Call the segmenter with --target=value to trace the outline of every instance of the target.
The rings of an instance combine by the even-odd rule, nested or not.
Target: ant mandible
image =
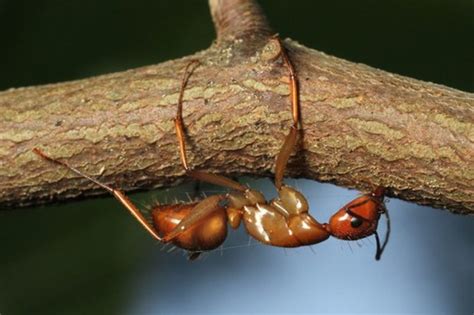
[[[34,153],[49,161],[67,168],[71,171],[95,183],[110,192],[139,222],[156,240],[165,243],[171,242],[176,246],[189,251],[191,260],[197,258],[201,252],[215,249],[223,243],[227,235],[227,222],[235,230],[243,222],[248,233],[254,238],[264,244],[280,247],[296,247],[315,244],[324,241],[331,236],[344,240],[356,240],[375,235],[377,248],[375,257],[378,261],[389,239],[390,225],[388,213],[384,203],[384,188],[380,187],[368,194],[360,196],[344,206],[331,217],[328,224],[321,224],[309,214],[308,202],[302,193],[282,183],[285,170],[290,156],[296,145],[300,124],[299,93],[296,73],[287,53],[278,36],[272,38],[279,46],[279,52],[275,59],[280,56],[288,71],[293,122],[276,159],[274,183],[279,197],[267,202],[261,192],[249,188],[229,178],[204,171],[194,170],[188,165],[186,151],[184,127],[182,112],[184,91],[191,73],[191,65],[200,63],[194,59],[185,68],[178,101],[177,112],[174,122],[179,146],[179,152],[182,165],[187,175],[197,180],[229,188],[231,192],[224,194],[210,196],[200,201],[188,203],[157,205],[152,209],[152,225],[124,193],[88,176],[65,162],[53,159],[37,148],[32,149]],[[383,212],[387,218],[387,229],[385,241],[381,245],[377,231],[378,220]]]

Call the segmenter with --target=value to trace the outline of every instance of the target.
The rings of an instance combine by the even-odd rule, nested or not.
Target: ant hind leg
[[[68,169],[78,175],[98,185],[106,190],[114,196],[135,218],[142,226],[147,231],[152,235],[152,237],[161,242],[161,238],[140,211],[125,194],[121,191],[113,188],[83,173],[77,169],[62,161],[54,159],[47,155],[42,151],[38,148],[33,148],[33,152],[42,158],[52,163],[59,165]]]

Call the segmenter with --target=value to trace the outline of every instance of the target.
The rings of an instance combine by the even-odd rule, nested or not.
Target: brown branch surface
[[[125,190],[161,187],[174,184],[183,179],[184,172],[180,164],[173,124],[182,71],[190,59],[199,59],[202,65],[193,72],[185,92],[184,116],[187,133],[190,164],[197,168],[225,174],[239,175],[270,176],[274,165],[274,160],[291,123],[287,72],[280,61],[271,59],[278,53],[276,45],[266,39],[271,32],[259,10],[253,1],[233,0],[209,0],[220,38],[225,38],[207,50],[185,58],[147,67],[72,82],[8,90],[0,93],[0,206],[4,208],[15,207],[106,193],[94,185],[40,159],[30,151],[34,147],[39,147],[53,157],[65,160],[91,176],[100,176],[102,181]],[[474,95],[435,84],[415,80],[339,59],[286,40],[285,44],[296,67],[300,79],[302,115],[304,134],[297,153],[290,162],[288,175],[333,182],[339,185],[367,190],[376,184],[388,187],[388,195],[460,213],[474,213]],[[235,12],[249,12],[247,25],[258,25],[253,29],[261,40],[247,40],[240,29],[233,29],[232,21],[240,17]],[[227,12],[234,12],[232,17],[226,16]]]
[[[267,20],[260,7],[256,1],[240,0],[209,0],[211,12],[217,34],[217,42],[221,44],[238,39],[258,41],[272,34],[272,31]]]

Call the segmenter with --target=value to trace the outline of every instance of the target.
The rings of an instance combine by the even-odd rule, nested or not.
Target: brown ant
[[[156,240],[165,243],[171,243],[190,252],[190,259],[196,259],[201,252],[215,249],[223,243],[227,235],[227,222],[234,229],[238,228],[242,221],[248,233],[254,238],[264,244],[281,247],[295,247],[315,244],[324,241],[331,236],[345,240],[357,240],[375,234],[377,244],[376,259],[379,260],[389,238],[390,228],[388,213],[383,201],[385,188],[379,187],[371,193],[358,197],[343,207],[331,217],[328,224],[321,224],[310,215],[308,203],[304,195],[291,187],[282,184],[283,177],[288,160],[296,144],[300,126],[299,93],[296,73],[287,53],[279,38],[276,36],[271,39],[276,41],[279,47],[279,55],[288,70],[293,122],[276,159],[275,174],[275,184],[279,197],[267,202],[261,192],[249,188],[233,180],[223,176],[190,168],[187,161],[182,107],[184,91],[191,72],[190,67],[198,61],[191,61],[185,68],[179,96],[176,116],[174,120],[179,147],[180,158],[187,175],[197,180],[229,188],[231,192],[207,197],[201,201],[177,204],[157,205],[152,209],[152,225],[124,193],[100,182],[64,162],[49,157],[38,148],[34,148],[33,152],[49,161],[63,166],[75,173],[95,183],[110,192],[139,222]],[[383,212],[387,218],[387,230],[385,240],[381,246],[377,231],[378,220]]]

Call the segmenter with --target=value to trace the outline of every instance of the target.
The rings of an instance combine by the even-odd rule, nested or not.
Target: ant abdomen
[[[220,246],[224,241],[227,235],[227,217],[225,209],[221,208],[214,211],[204,218],[169,241],[178,247],[194,252],[211,250]],[[164,236],[172,232],[179,223],[192,212],[193,208],[199,203],[194,201],[194,203],[161,205],[156,206],[152,211],[153,225],[160,236]]]

